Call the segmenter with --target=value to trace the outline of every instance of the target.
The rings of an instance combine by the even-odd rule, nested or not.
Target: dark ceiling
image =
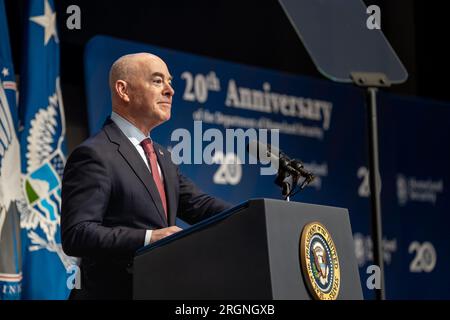
[[[85,43],[96,34],[105,34],[205,56],[298,74],[323,78],[316,70],[294,30],[290,24],[277,0],[245,1],[159,1],[129,0],[125,1],[87,0],[57,0],[58,28],[61,47],[61,77],[65,96],[66,106],[69,110],[76,104],[79,112],[79,104],[84,104],[83,71],[83,52]],[[375,4],[381,7],[382,29],[410,74],[408,82],[388,89],[396,93],[426,97],[439,100],[450,101],[450,92],[447,88],[447,75],[450,74],[449,50],[445,43],[445,37],[450,28],[445,25],[447,11],[443,7],[444,1],[384,0],[363,1],[368,5]],[[20,49],[24,7],[25,1],[6,0],[16,73],[20,72]],[[70,30],[66,28],[66,7],[76,3],[81,9],[81,30]],[[73,114],[77,122],[83,122],[84,112]]]

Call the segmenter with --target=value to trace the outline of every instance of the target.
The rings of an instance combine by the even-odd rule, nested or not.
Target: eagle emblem
[[[304,280],[310,292],[315,299],[326,300],[334,300],[338,297],[340,286],[340,269],[339,260],[335,245],[329,232],[320,222],[313,222],[306,225],[302,231],[300,241],[300,263],[302,268]]]
[[[65,134],[65,123],[59,77],[56,81],[56,92],[48,98],[48,105],[40,109],[31,121],[31,125],[27,139],[26,170],[22,177],[22,189],[26,198],[21,203],[21,227],[27,231],[27,235],[30,240],[29,251],[46,250],[56,253],[67,270],[72,265],[76,263],[76,258],[69,257],[63,252],[60,239],[61,180],[66,160],[62,147]]]

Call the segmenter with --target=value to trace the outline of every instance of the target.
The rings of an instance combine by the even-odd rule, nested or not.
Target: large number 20
[[[416,272],[414,273],[423,272],[430,272],[434,269],[436,264],[437,256],[434,246],[429,242],[425,242],[422,244],[416,241],[415,241],[410,244],[408,251],[411,253],[416,252],[416,254],[410,265],[410,272]]]
[[[208,94],[207,84],[205,78],[202,74],[198,74],[194,77],[190,72],[184,71],[181,76],[182,79],[186,80],[185,90],[182,98],[186,101],[193,101],[191,102],[197,101],[203,104],[207,100]]]
[[[369,180],[369,171],[367,168],[363,166],[358,169],[357,174],[358,178],[362,178],[361,184],[360,185],[358,189],[358,195],[361,197],[369,197],[370,193]]]
[[[242,175],[242,166],[236,154],[232,153],[228,153],[225,155],[221,152],[216,152],[213,158],[213,162],[220,165],[213,178],[214,183],[219,184],[226,184],[235,185],[239,183],[241,179]]]

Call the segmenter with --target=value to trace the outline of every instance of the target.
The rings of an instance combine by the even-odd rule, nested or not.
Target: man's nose
[[[166,96],[171,97],[174,95],[174,90],[170,84],[166,84],[166,86],[165,86],[163,94]]]

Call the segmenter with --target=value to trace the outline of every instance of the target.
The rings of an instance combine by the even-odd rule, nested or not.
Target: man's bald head
[[[157,56],[149,53],[137,53],[123,56],[114,62],[110,70],[109,79],[109,83],[111,92],[112,110],[129,121],[146,134],[154,127],[170,119],[172,98],[174,91],[171,85],[172,77],[165,62]]]
[[[122,80],[127,82],[131,81],[142,71],[141,64],[146,61],[153,60],[161,60],[158,56],[148,53],[142,53],[128,54],[121,57],[114,62],[110,70],[109,77],[109,84],[112,95],[114,95],[115,91],[115,84],[117,80]]]

